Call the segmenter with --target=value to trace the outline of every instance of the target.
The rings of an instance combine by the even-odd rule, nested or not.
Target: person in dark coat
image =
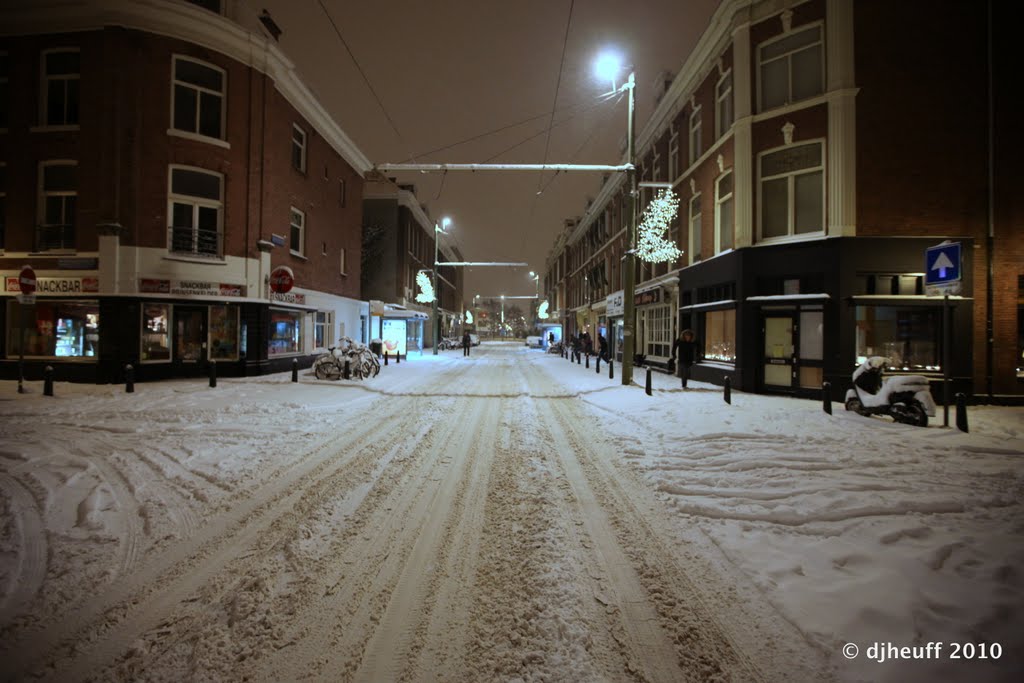
[[[464,353],[464,356],[469,356],[470,354],[471,339],[469,331],[465,331],[462,340],[462,345]]]
[[[581,340],[583,348],[583,352],[588,356],[593,355],[593,342],[589,332],[584,331],[581,337]]]
[[[677,361],[677,371],[681,379],[682,388],[686,389],[691,367],[696,361],[697,345],[695,338],[695,333],[689,329],[685,329],[680,333],[679,338],[673,343],[673,356]]]
[[[603,334],[598,334],[599,357],[606,362],[609,360],[608,351],[608,346],[607,341]]]

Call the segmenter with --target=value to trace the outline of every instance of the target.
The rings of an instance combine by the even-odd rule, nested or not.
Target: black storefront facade
[[[953,392],[972,393],[973,320],[971,239],[952,237],[908,238],[864,237],[839,237],[818,240],[759,245],[725,253],[680,271],[679,329],[693,329],[697,333],[700,360],[691,371],[692,379],[722,385],[728,376],[733,387],[747,392],[788,394],[807,397],[819,397],[823,382],[830,382],[832,399],[842,400],[856,365],[867,356],[879,355],[891,358],[900,371],[928,376],[937,401],[942,396],[943,310],[948,301],[942,296],[928,296],[925,281],[925,250],[947,239],[961,243],[963,260],[959,292],[948,299],[951,340],[950,371]]]

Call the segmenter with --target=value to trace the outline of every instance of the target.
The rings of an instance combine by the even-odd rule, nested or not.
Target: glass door
[[[795,358],[795,350],[793,337],[794,327],[794,316],[790,314],[780,314],[772,313],[766,315],[764,319],[764,384],[768,386],[789,388],[793,386]]]
[[[174,306],[174,361],[183,364],[195,364],[206,360],[207,333],[206,324],[206,308]]]

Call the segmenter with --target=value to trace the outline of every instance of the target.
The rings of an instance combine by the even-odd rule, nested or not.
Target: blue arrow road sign
[[[948,242],[926,249],[926,262],[925,285],[939,285],[961,280],[961,244]]]

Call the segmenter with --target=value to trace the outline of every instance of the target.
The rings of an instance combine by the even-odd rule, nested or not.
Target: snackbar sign
[[[95,293],[99,292],[99,285],[98,278],[91,277],[81,278],[53,278],[43,277],[35,279],[35,294],[64,294]],[[22,292],[21,276],[5,276],[5,292]]]

